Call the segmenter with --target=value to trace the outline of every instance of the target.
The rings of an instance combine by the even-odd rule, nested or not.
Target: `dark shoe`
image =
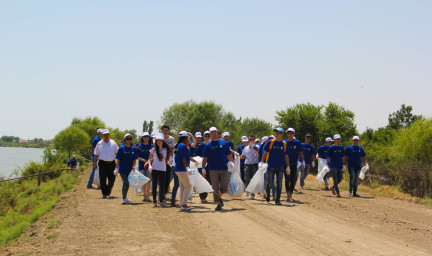
[[[223,208],[224,204],[222,198],[220,200],[220,204]]]
[[[270,202],[270,195],[267,195],[265,199],[267,201],[265,202]]]
[[[277,201],[276,200],[275,205],[282,205],[280,201]]]
[[[353,197],[360,197],[360,195],[356,194],[354,194]]]
[[[336,197],[341,198],[341,195],[339,194],[338,193]]]
[[[92,189],[94,187],[87,187],[87,189]]]
[[[222,208],[221,204],[218,204],[216,208],[214,209],[217,211],[223,210],[222,209]]]
[[[336,195],[336,192],[333,186],[329,189],[331,190],[333,195]]]
[[[104,195],[101,197],[105,199],[108,197]]]

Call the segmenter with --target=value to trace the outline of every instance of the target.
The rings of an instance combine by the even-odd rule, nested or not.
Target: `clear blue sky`
[[[362,131],[367,127],[376,128],[386,125],[388,114],[399,109],[402,103],[412,105],[416,114],[432,116],[430,99],[432,94],[432,1],[249,1],[0,1],[0,135],[14,135],[24,138],[33,137],[51,138],[60,130],[68,126],[73,117],[98,116],[112,127],[141,130],[143,120],[158,120],[163,110],[175,102],[213,100],[237,116],[258,117],[273,123],[276,111],[299,103],[326,104],[331,100],[355,112],[358,129]]]

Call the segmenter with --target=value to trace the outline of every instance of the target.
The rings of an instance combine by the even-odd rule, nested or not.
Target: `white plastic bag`
[[[212,187],[204,177],[195,169],[192,170],[192,175],[188,176],[190,182],[195,189],[197,194],[206,193],[210,193],[214,191],[212,188]]]
[[[202,158],[198,156],[196,156],[192,158],[198,162],[196,163],[195,163],[191,161],[190,163],[190,167],[191,169],[195,169],[202,168]]]
[[[246,189],[247,192],[254,193],[260,193],[265,191],[265,179],[264,177],[265,175],[262,168],[260,168],[255,174]]]
[[[359,179],[364,180],[365,177],[365,173],[369,170],[368,166],[364,166],[361,170],[359,175]]]
[[[234,196],[240,196],[243,194],[244,190],[244,185],[242,179],[241,181],[240,172],[240,158],[239,156],[235,156],[234,165],[235,166],[234,170],[231,174],[231,176],[229,186],[229,193]]]
[[[95,171],[94,175],[93,184],[94,184],[99,187],[100,187],[100,180],[99,173],[99,169],[98,167]]]
[[[135,194],[139,194],[142,193],[142,187],[136,187],[135,190]]]
[[[149,181],[151,180],[144,175],[137,171],[134,171],[132,170],[129,175],[128,178],[129,183],[129,187],[141,187]]]
[[[324,179],[323,179],[326,174],[330,171],[329,168],[325,167],[323,167],[316,177],[317,179],[320,183],[324,183]]]

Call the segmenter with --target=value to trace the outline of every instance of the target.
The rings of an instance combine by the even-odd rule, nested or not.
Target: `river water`
[[[7,178],[16,168],[25,166],[25,164],[31,161],[38,162],[42,162],[43,152],[44,154],[44,149],[38,148],[28,148],[6,147],[0,147],[0,176]]]

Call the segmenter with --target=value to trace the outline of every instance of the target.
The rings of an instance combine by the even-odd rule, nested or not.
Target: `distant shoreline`
[[[53,143],[19,143],[21,142],[15,143],[8,142],[4,143],[5,142],[0,142],[0,147],[6,147],[23,148],[40,148],[42,149],[53,145]]]

